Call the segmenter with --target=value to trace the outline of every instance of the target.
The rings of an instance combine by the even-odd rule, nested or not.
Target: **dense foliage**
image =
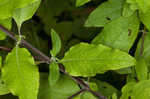
[[[150,79],[149,75],[150,65],[150,9],[150,0],[0,0],[0,99],[150,99]]]

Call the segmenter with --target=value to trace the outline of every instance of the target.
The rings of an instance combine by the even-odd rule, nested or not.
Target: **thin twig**
[[[142,56],[143,55],[144,47],[145,35],[147,34],[146,29],[144,26],[144,30],[142,32],[142,39],[140,51],[140,56]]]
[[[0,50],[7,51],[5,52],[10,52],[11,50],[11,48],[3,47],[5,46],[0,46]]]
[[[44,60],[48,63],[50,63],[50,61],[49,57],[44,54],[40,51],[27,42],[23,39],[21,40],[21,44],[27,48],[31,51],[37,54]],[[14,33],[13,33],[1,25],[0,26],[0,30],[2,30],[4,32],[11,38],[17,42],[18,41],[16,37],[14,35]]]
[[[77,96],[87,90],[83,89],[81,89],[81,90],[77,92],[68,98],[66,99],[72,99],[72,98]]]
[[[90,92],[95,96],[99,98],[100,99],[108,99],[102,95],[101,94],[91,90],[88,84],[87,84],[79,78],[77,77],[72,76],[67,73],[64,68],[62,64],[59,64],[60,70],[62,72],[70,77],[78,83],[79,85],[85,87],[83,88]],[[50,58],[40,51],[34,47],[26,41],[23,39],[22,38],[21,43],[22,45],[27,48],[34,53],[35,53],[40,56],[42,60],[40,61],[43,61],[44,59],[45,63],[49,64],[51,62]],[[0,30],[1,30],[6,33],[9,37],[16,41],[18,41],[16,37],[14,35],[14,33],[13,33],[1,25],[0,26]]]

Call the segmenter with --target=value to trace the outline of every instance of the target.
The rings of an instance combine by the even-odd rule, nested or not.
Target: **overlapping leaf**
[[[122,91],[122,97],[121,95],[120,99],[127,99],[131,96],[134,85],[136,85],[136,83],[135,82],[132,82],[128,83],[123,87],[121,91]]]
[[[5,61],[4,66],[2,69],[2,78],[4,81],[4,82],[10,91],[13,95],[17,95],[19,98],[20,99],[37,99],[37,96],[39,84],[39,76],[38,69],[35,64],[33,59],[28,51],[24,48],[19,48],[17,45],[12,51],[12,52],[8,54]]]
[[[42,73],[40,78],[41,78],[40,84],[39,95],[38,99],[66,99],[72,95],[80,90],[77,84],[71,79],[67,76],[63,75],[60,76],[60,78],[55,85],[51,86],[49,85],[48,80],[48,74],[44,73]]]
[[[132,91],[133,91],[131,95],[131,99],[149,99],[150,97],[150,86],[149,88],[150,84],[150,80],[144,80],[146,81],[142,81],[138,83],[134,86]]]
[[[90,1],[91,0],[76,0],[76,4],[77,8],[79,6],[81,6]]]
[[[145,60],[146,64],[147,65],[149,70],[150,70],[150,50],[149,52],[150,48],[150,43],[149,45],[150,39],[150,32],[146,33],[146,35],[144,37],[144,42],[143,49],[141,49],[142,44],[141,46],[142,42],[142,38],[140,41],[138,44],[138,45],[135,55],[136,58],[141,58]],[[143,50],[142,53],[142,57],[141,54],[141,50]]]
[[[102,4],[91,13],[85,24],[85,26],[90,27],[102,27],[106,24],[110,22],[115,19],[119,18],[121,15],[122,4],[124,0],[110,0]]]
[[[149,21],[150,15],[150,9],[145,13],[144,13],[140,11],[139,14],[141,20],[148,30],[150,31],[150,19]]]
[[[128,0],[126,1],[132,5],[130,6],[137,6],[139,10],[140,10],[145,13],[146,12],[149,10],[150,6],[150,0]]]
[[[132,66],[136,64],[136,63],[135,59],[126,53],[116,49],[112,49],[106,46],[100,44],[98,45],[89,44],[85,43],[81,43],[79,44],[74,46],[66,53],[64,57],[61,61],[64,65],[66,69],[66,71],[70,74],[74,76],[83,76],[85,77],[90,76],[94,76],[98,73],[100,73],[104,72],[108,70],[115,70],[123,68]]]
[[[39,5],[41,1],[42,0],[36,0],[36,2],[35,2],[23,7],[24,8],[19,8],[15,9],[13,13],[13,17],[15,20],[18,26],[18,28],[20,28],[22,23],[27,20],[31,18],[34,14],[39,6]]]
[[[0,4],[0,20],[6,19],[12,17],[14,10],[16,10],[16,8],[22,8],[29,5],[30,4],[37,2],[39,0],[3,0]],[[31,8],[30,10],[32,10]]]
[[[143,58],[139,58],[137,61],[137,65],[136,63],[135,68],[138,79],[138,80],[142,81],[140,80],[147,80],[148,78],[148,72],[147,65],[144,59]]]
[[[98,88],[98,92],[99,92],[103,95],[107,97],[112,96],[114,92],[115,93],[119,93],[119,91],[114,87],[108,83],[104,81],[99,81],[101,80],[94,79],[93,82],[95,82],[97,84]]]
[[[8,19],[8,18],[12,16],[13,10],[14,9],[13,6],[14,3],[13,0],[3,0],[4,2],[0,4],[0,20]]]
[[[106,25],[105,26],[101,33],[96,37],[94,39],[92,42],[94,44],[103,44],[109,46],[113,48],[117,48],[122,50],[128,52],[131,47],[133,44],[136,38],[138,33],[139,25],[140,24],[137,16],[135,12],[132,16],[128,17],[121,17],[115,20],[110,23],[109,23]]]

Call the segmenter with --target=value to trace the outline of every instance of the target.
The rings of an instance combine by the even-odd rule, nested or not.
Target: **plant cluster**
[[[150,43],[150,0],[0,0],[0,99],[150,99],[150,94]]]

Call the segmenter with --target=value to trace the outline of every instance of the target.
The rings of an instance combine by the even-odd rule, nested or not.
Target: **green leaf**
[[[59,62],[61,62],[63,63],[66,69],[66,70],[70,75],[75,76],[84,76],[82,77],[94,76],[98,73],[102,73],[109,70],[115,70],[123,68],[128,67],[135,65],[136,61],[135,59],[126,53],[116,49],[112,49],[106,46],[100,44],[98,45],[89,44],[85,43],[81,43],[74,46],[66,53],[65,54],[64,58]]]
[[[89,82],[89,87],[90,85],[91,90],[96,91],[98,90],[98,87],[96,83],[94,82]]]
[[[96,36],[92,42],[94,44],[103,44],[111,47],[114,48],[120,49],[124,51],[128,52],[129,50],[132,46],[137,36],[140,22],[139,21],[137,16],[135,12],[132,16],[128,17],[121,17],[111,22],[106,25],[105,26],[101,33],[97,36]]]
[[[123,7],[122,16],[127,17],[129,17],[134,14],[135,11],[131,9],[128,3],[124,3]]]
[[[61,41],[58,34],[52,29],[51,31],[52,45],[52,50],[49,52],[53,55],[52,56],[56,57],[55,56],[60,52],[61,48]]]
[[[38,90],[39,84],[39,74],[38,69],[34,62],[34,59],[32,58],[30,53],[24,48],[19,48],[17,45],[12,51],[12,52],[8,54],[5,61],[4,66],[2,69],[2,77],[4,81],[4,82],[9,89],[12,94],[15,95],[19,96],[19,99],[37,99]]]
[[[36,0],[36,2],[30,4],[22,8],[20,8],[16,9],[13,13],[13,17],[15,20],[18,26],[18,28],[20,28],[22,23],[27,20],[29,19],[33,16],[40,4],[41,0]],[[23,0],[19,0],[21,1]]]
[[[99,99],[93,95],[93,94],[89,92],[86,92],[82,93],[72,99]]]
[[[39,0],[3,0],[2,4],[1,2],[0,5],[0,20],[8,19],[8,18],[12,17],[14,10],[16,10],[16,8],[22,8],[37,1]],[[32,10],[31,8],[30,10]]]
[[[11,19],[0,20],[0,24],[4,26],[5,27],[10,30],[12,26],[12,19],[10,18]],[[0,29],[0,40],[4,40],[6,38],[6,34],[2,31]]]
[[[22,8],[30,4],[37,2],[39,0],[13,0],[14,4],[14,7],[17,8]]]
[[[142,38],[139,42],[136,50],[135,56],[136,58],[140,58],[140,57],[144,59],[148,68],[149,71],[150,69],[150,42],[149,44],[150,40],[150,32],[146,33],[146,35],[144,37],[143,51],[142,55],[141,56],[141,51],[142,49],[141,48],[142,44],[141,46],[142,42]]]
[[[0,4],[0,20],[2,20],[10,18],[12,16],[13,8],[14,10],[13,6],[14,2],[13,0],[2,0],[6,2],[2,2],[2,4]]]
[[[0,70],[2,66],[2,57],[0,55]]]
[[[142,58],[141,58],[137,60],[137,65],[136,63],[135,68],[138,79],[138,80],[142,81],[140,80],[147,80],[148,78],[148,72],[147,65],[144,59]]]
[[[91,0],[76,0],[76,5],[77,7],[81,6],[90,1]]]
[[[4,95],[10,93],[10,92],[5,84],[4,82],[3,84],[3,82],[0,76],[0,95]]]
[[[86,27],[102,27],[106,24],[110,22],[115,19],[119,18],[121,16],[121,12],[122,4],[124,0],[110,0],[106,2],[105,2],[102,4],[91,13],[85,24]]]
[[[117,94],[115,92],[112,96],[112,99],[118,99],[117,96]]]
[[[134,11],[139,9],[139,7],[136,1],[137,0],[126,0],[127,3],[130,4],[130,8]]]
[[[134,86],[133,91],[132,89],[133,93],[131,95],[131,99],[150,99],[150,80],[144,80],[146,81],[142,81],[138,83]]]
[[[128,83],[123,87],[121,91],[122,91],[122,95],[121,95],[120,99],[127,99],[131,96],[134,85],[136,85],[136,83],[135,82],[132,82]],[[144,99],[143,97],[142,99]]]
[[[130,74],[132,72],[130,67],[126,68],[124,68],[122,69],[116,70],[117,73],[122,74]]]
[[[80,99],[97,99],[92,93],[88,92],[83,92],[85,93],[81,94]]]
[[[139,9],[140,10],[145,13],[146,12],[149,10],[150,6],[150,0],[128,0],[126,1],[132,4],[137,4],[137,5]]]
[[[59,71],[59,67],[57,63],[55,62],[50,63],[50,67],[49,65],[50,70],[49,79],[48,77],[49,81],[49,82],[51,86],[55,84],[59,79],[60,74]]]
[[[120,92],[114,87],[108,83],[106,82],[94,79],[93,81],[97,84],[98,88],[98,92],[99,92],[103,95],[107,97],[112,96],[114,92],[115,93],[116,93]]]
[[[48,74],[44,73],[41,73],[40,80],[41,78],[40,85],[39,93],[38,97],[39,95],[38,99],[66,99],[80,90],[78,85],[71,79],[67,76],[65,75],[60,75],[60,78],[56,84],[52,86],[50,86],[47,79],[48,79]]]
[[[150,9],[145,13],[144,13],[140,11],[139,13],[140,19],[149,31],[150,31],[150,19],[149,21],[150,15]]]

